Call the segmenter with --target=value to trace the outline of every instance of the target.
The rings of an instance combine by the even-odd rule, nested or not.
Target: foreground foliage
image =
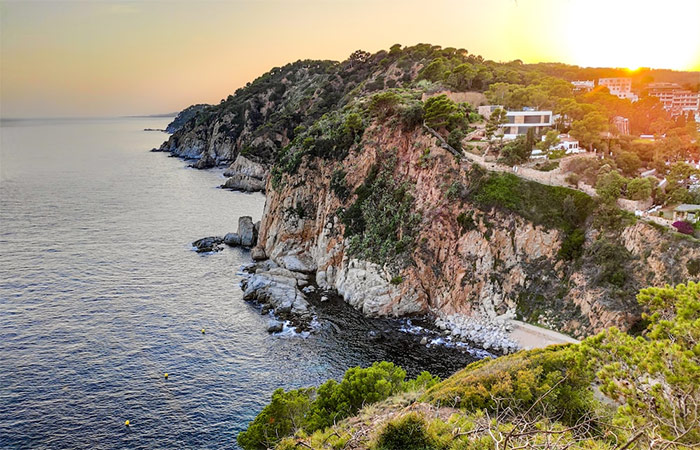
[[[283,438],[299,431],[309,433],[326,428],[345,418],[355,414],[364,406],[383,400],[396,393],[428,387],[439,381],[425,371],[415,380],[405,381],[406,372],[392,363],[386,362],[378,362],[367,368],[354,367],[348,370],[340,382],[331,379],[317,388],[307,388],[291,390],[287,392],[281,389],[276,390],[272,396],[271,403],[267,405],[249,426],[247,430],[239,434],[238,443],[246,450],[271,448]]]
[[[321,394],[322,390],[304,389],[284,393],[280,390],[242,437],[258,426],[266,425],[268,444],[279,441],[278,449],[310,448],[315,449],[368,448],[375,450],[424,449],[465,450],[504,449],[587,449],[591,450],[656,449],[695,449],[700,442],[700,284],[691,282],[672,287],[642,289],[637,300],[646,309],[647,328],[636,338],[613,328],[577,345],[554,346],[476,362],[439,384],[426,373],[413,382],[410,389],[426,390],[423,394],[395,394],[408,390],[401,370],[385,362],[366,369],[351,369],[341,383],[330,382],[323,386],[335,395]],[[324,408],[303,405],[314,396],[325,398]],[[319,411],[325,422],[308,422],[307,418]],[[265,447],[247,444],[244,438],[238,438],[245,449]],[[372,399],[373,405],[362,407],[359,398]],[[273,424],[282,424],[282,428],[273,429]],[[334,395],[344,400],[335,403]],[[598,389],[606,398],[595,394]]]

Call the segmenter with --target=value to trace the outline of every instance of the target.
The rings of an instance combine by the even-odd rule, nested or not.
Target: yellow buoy
[[[128,420],[125,421],[125,426],[129,426],[130,425],[130,421]]]
[[[168,377],[168,373],[165,373],[164,376],[165,379],[169,378]]]
[[[203,334],[205,334],[205,330],[203,327],[201,330],[202,335]]]

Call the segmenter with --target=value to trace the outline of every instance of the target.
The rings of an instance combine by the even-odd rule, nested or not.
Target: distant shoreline
[[[15,122],[38,121],[75,121],[98,120],[130,119],[157,118],[165,118],[174,117],[179,113],[175,112],[173,113],[169,113],[146,115],[133,115],[111,116],[79,117],[18,117],[20,118],[12,117],[0,117],[0,122]]]

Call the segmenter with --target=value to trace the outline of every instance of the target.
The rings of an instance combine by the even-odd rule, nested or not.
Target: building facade
[[[660,83],[650,83],[647,87],[649,95],[656,97],[660,100],[666,110],[670,112],[673,117],[681,114],[696,114],[700,108],[700,94],[684,89],[679,85],[675,83],[658,82]]]
[[[541,134],[553,125],[552,111],[507,111],[506,119],[506,123],[501,125],[504,134],[503,139],[514,139],[520,135],[526,135],[529,129],[534,129],[535,134]]]
[[[631,78],[619,77],[614,78],[600,78],[598,81],[598,85],[607,87],[611,94],[623,99],[628,99],[634,102],[638,100],[638,96],[632,92],[632,82]]]

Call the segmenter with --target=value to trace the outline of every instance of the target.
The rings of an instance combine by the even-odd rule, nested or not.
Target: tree
[[[451,87],[459,91],[466,91],[471,89],[472,83],[476,75],[476,71],[470,63],[464,63],[454,68],[451,73],[447,76],[446,83]]]
[[[621,176],[619,172],[615,170],[611,170],[598,178],[595,188],[598,195],[606,202],[613,202],[621,197],[622,190],[626,183],[626,179]]]
[[[632,200],[646,200],[651,196],[653,188],[653,181],[649,178],[634,178],[627,183],[627,197]]]
[[[501,159],[505,164],[512,165],[520,164],[528,160],[532,151],[532,147],[528,147],[527,138],[519,135],[517,138],[505,144],[501,150],[500,155]]]
[[[432,97],[426,100],[423,107],[425,122],[429,127],[437,129],[444,128],[449,131],[464,126],[467,121],[465,114],[460,109],[456,103],[449,99],[446,95],[443,94],[438,96]]]
[[[558,137],[558,131],[552,130],[547,132],[543,141],[537,143],[537,148],[543,151],[547,151],[560,143],[560,139]]]
[[[501,108],[496,108],[491,114],[486,124],[485,130],[487,138],[491,139],[501,125],[506,123],[507,119],[507,114],[505,110]]]
[[[613,328],[583,342],[582,350],[587,353],[600,381],[601,392],[622,403],[615,413],[613,424],[627,430],[627,441],[636,440],[640,448],[656,449],[690,448],[700,442],[700,327],[700,284],[690,282],[673,287],[642,289],[636,299],[649,312],[643,315],[649,324],[642,336],[634,337]]]
[[[640,158],[635,154],[631,152],[620,152],[615,159],[616,164],[622,171],[624,175],[631,176],[635,175],[642,164]]]
[[[594,147],[602,142],[602,138],[601,134],[607,131],[609,127],[607,118],[602,114],[598,112],[592,112],[585,115],[584,119],[573,122],[570,132],[571,136],[579,140],[583,146],[588,146],[591,151]]]
[[[689,189],[691,182],[693,176],[700,176],[700,171],[696,169],[684,162],[676,162],[671,167],[667,176],[668,186],[666,190],[668,197],[668,201],[672,203],[683,203],[689,200],[690,196]]]

